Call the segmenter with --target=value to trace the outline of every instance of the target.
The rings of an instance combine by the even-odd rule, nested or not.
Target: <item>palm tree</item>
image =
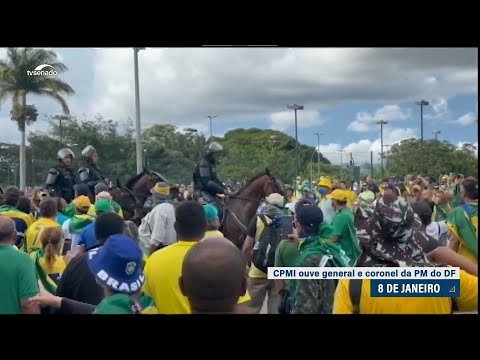
[[[35,121],[38,115],[36,109],[33,105],[27,105],[27,94],[43,95],[51,98],[57,101],[61,105],[64,114],[69,115],[70,112],[67,104],[61,94],[73,94],[74,90],[66,83],[61,80],[56,76],[42,75],[32,75],[32,71],[40,65],[47,64],[51,67],[46,67],[44,71],[55,70],[57,74],[62,73],[68,69],[64,64],[58,61],[56,53],[50,50],[27,48],[7,48],[7,60],[0,60],[0,103],[10,96],[12,100],[11,120],[16,121],[21,135],[20,158],[20,188],[25,190],[26,182],[25,133],[26,125]]]

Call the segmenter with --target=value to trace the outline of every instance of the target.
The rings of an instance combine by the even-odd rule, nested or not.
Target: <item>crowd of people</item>
[[[25,193],[13,185],[4,189],[0,200],[0,314],[189,314],[212,313],[259,314],[265,306],[268,314],[407,314],[416,313],[447,314],[458,311],[478,311],[478,179],[454,174],[443,176],[434,183],[425,177],[408,175],[401,179],[393,177],[376,181],[370,176],[360,183],[338,182],[324,177],[309,185],[299,178],[293,186],[286,185],[282,194],[274,192],[268,195],[246,227],[244,246],[240,249],[221,233],[222,207],[217,195],[226,196],[232,193],[216,176],[215,162],[223,148],[217,142],[209,146],[206,156],[194,170],[194,190],[183,187],[184,196],[178,196],[178,186],[159,181],[152,189],[149,203],[151,208],[138,225],[124,219],[121,206],[114,201],[104,177],[95,165],[99,158],[93,147],[87,147],[82,154],[90,160],[89,167],[80,169],[82,182],[74,186],[71,193],[60,186],[52,190],[60,175],[51,170],[45,188]],[[401,266],[428,267],[441,265],[460,266],[461,289],[459,298],[371,298],[369,281],[324,279],[304,280],[268,280],[268,267],[304,267]],[[73,159],[73,155],[65,152],[58,156],[67,163]]]

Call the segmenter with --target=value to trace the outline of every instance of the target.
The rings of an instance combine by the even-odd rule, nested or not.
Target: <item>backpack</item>
[[[257,220],[257,228],[255,242],[252,252],[251,263],[258,269],[267,274],[268,267],[273,267],[275,262],[275,255],[276,249],[283,236],[282,225],[283,217],[277,217],[273,220],[263,215],[258,215]]]
[[[461,206],[471,223],[473,225],[474,231],[478,239],[478,216],[473,214],[470,209],[468,205],[469,204],[464,204]]]

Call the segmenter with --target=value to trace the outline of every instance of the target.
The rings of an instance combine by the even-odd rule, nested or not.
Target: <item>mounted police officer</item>
[[[51,196],[55,196],[63,198],[68,204],[74,199],[74,190],[73,188],[77,181],[74,171],[70,168],[72,161],[76,158],[72,150],[68,148],[63,148],[57,152],[57,159],[59,164],[49,170],[46,182],[46,189]]]
[[[101,172],[97,167],[97,163],[99,158],[98,154],[96,150],[93,146],[89,145],[82,150],[82,155],[85,160],[85,166],[80,168],[78,171],[80,180],[80,182],[87,184],[89,187],[91,194],[95,194],[94,189],[97,184],[101,182],[106,183],[108,182]]]
[[[215,202],[217,194],[223,194],[227,195],[229,192],[225,186],[217,177],[215,164],[218,162],[218,158],[223,148],[218,142],[212,142],[208,147],[206,154],[204,157],[196,166],[193,176],[196,198],[203,198],[203,202],[208,203]]]

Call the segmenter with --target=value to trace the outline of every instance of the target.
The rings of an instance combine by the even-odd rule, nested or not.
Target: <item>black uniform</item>
[[[98,168],[93,164],[87,163],[86,167],[83,167],[78,170],[79,174],[80,182],[87,184],[89,187],[91,194],[95,194],[94,189],[96,185],[100,182],[104,182],[106,179]]]
[[[214,200],[217,194],[224,194],[225,188],[221,181],[217,178],[215,164],[209,157],[204,157],[201,162],[197,164],[193,175],[193,179],[196,193],[198,191],[203,198],[207,197],[206,201],[210,202]]]
[[[60,164],[51,168],[49,172],[46,183],[46,189],[52,197],[53,196],[61,197],[69,204],[74,198],[74,187],[77,183],[77,180],[74,171],[70,168]]]

